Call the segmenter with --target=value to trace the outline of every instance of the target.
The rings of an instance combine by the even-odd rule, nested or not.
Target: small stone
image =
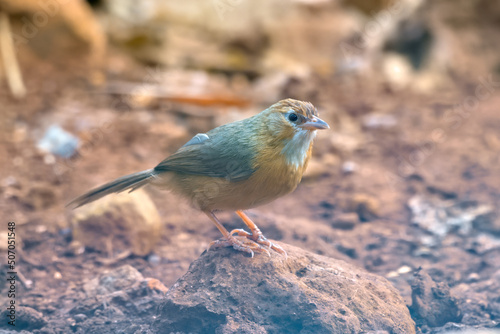
[[[45,225],[37,225],[35,228],[35,232],[41,234],[46,232],[47,230],[47,226]]]
[[[400,274],[404,274],[408,273],[412,271],[412,268],[408,266],[403,266],[399,268],[398,268],[397,272]]]
[[[60,279],[62,278],[62,274],[61,273],[57,271],[58,272],[55,272],[53,277],[55,278],[53,279]]]
[[[83,288],[89,297],[100,295],[105,295],[129,288],[144,280],[144,278],[140,272],[135,268],[129,265],[125,265],[118,268],[106,271],[97,277],[86,283]]]
[[[40,150],[57,155],[63,158],[70,158],[75,154],[77,149],[79,145],[79,139],[70,133],[61,128],[59,125],[51,125],[47,130],[43,138],[39,141],[37,145]]]
[[[69,245],[69,247],[71,251],[71,255],[77,256],[83,254],[85,251],[85,247],[81,242],[77,240],[73,240]]]
[[[350,161],[347,161],[342,164],[342,172],[346,174],[349,174],[354,172],[358,169],[358,165],[354,162]]]
[[[478,273],[471,273],[467,278],[467,282],[471,283],[478,282],[480,279],[480,277]]]
[[[399,273],[395,271],[392,271],[387,274],[386,275],[387,278],[394,278],[399,276]]]
[[[437,327],[442,326],[449,322],[461,322],[462,315],[458,306],[458,302],[456,298],[450,294],[450,290],[447,284],[443,282],[435,283],[428,274],[422,271],[415,272],[414,278],[411,284],[412,290],[412,304],[409,309],[418,326],[427,325],[431,327]]]
[[[333,218],[331,225],[334,228],[345,230],[350,230],[354,228],[359,222],[358,215],[355,213],[343,213]]]
[[[87,318],[88,317],[84,314],[77,314],[73,316],[73,320],[74,319],[76,323],[80,323],[85,321]]]
[[[439,239],[438,241],[437,237],[428,235],[424,235],[419,238],[420,239],[420,243],[425,247],[426,247],[430,248],[435,247],[439,244]]]
[[[116,195],[108,196],[73,211],[70,220],[73,230],[73,239],[80,242],[84,247],[107,253],[110,244],[112,252],[122,252],[130,249],[136,255],[143,256],[150,253],[161,238],[162,226],[159,214],[153,202],[143,190],[140,189],[131,193],[124,192]]]
[[[433,255],[433,251],[430,248],[426,247],[420,247],[414,251],[413,255],[417,257],[430,257]]]
[[[407,86],[411,81],[414,77],[414,73],[412,69],[411,65],[408,59],[398,54],[394,53],[387,53],[385,57],[382,60],[381,68],[385,79],[388,81],[393,89],[401,89]]]
[[[357,213],[361,222],[368,222],[377,219],[380,215],[380,204],[379,200],[374,197],[370,196],[366,194],[355,194],[352,198],[349,204],[349,209]]]
[[[161,261],[161,257],[158,255],[153,253],[148,256],[148,262],[153,266],[157,266],[159,265]]]

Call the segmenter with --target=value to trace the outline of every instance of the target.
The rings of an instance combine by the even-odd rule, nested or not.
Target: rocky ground
[[[305,74],[260,74],[255,71],[172,69],[138,63],[120,49],[111,48],[105,60],[107,82],[95,85],[75,57],[47,61],[28,53],[19,54],[29,95],[21,100],[13,98],[4,88],[0,97],[0,157],[0,206],[5,222],[0,247],[7,257],[7,222],[16,222],[17,330],[34,333],[105,333],[203,333],[282,333],[446,333],[456,330],[500,330],[500,137],[498,60],[479,52],[481,43],[471,43],[456,53],[470,71],[428,69],[394,81],[389,72],[354,73],[321,71]],[[268,238],[275,240],[289,252],[287,260],[278,254],[259,254],[253,259],[230,249],[205,250],[210,242],[221,237],[207,217],[174,195],[154,188],[110,198],[73,212],[64,205],[90,188],[129,173],[152,167],[196,134],[222,124],[252,115],[285,96],[313,102],[333,129],[319,134],[307,174],[295,192],[272,203],[248,212]],[[76,154],[70,143],[55,154],[40,144],[50,126],[57,126],[76,141]],[[227,229],[241,228],[243,224],[233,213],[219,213]],[[3,278],[0,285],[0,305],[7,305],[10,286]],[[173,91],[143,94],[164,85]],[[400,64],[391,57],[381,55],[384,64]],[[2,320],[2,332],[14,330]],[[486,29],[485,40],[498,33]],[[477,30],[461,36],[466,42]],[[2,266],[2,277],[6,277],[8,268]],[[4,320],[8,312],[2,307]]]

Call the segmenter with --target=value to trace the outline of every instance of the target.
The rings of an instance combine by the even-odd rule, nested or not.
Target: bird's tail
[[[117,179],[92,190],[74,199],[65,206],[72,206],[73,208],[77,208],[101,198],[109,194],[122,192],[129,189],[131,192],[149,183],[155,176],[153,169],[143,171],[124,176]]]

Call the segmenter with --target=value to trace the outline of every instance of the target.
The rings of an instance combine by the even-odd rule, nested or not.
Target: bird
[[[94,189],[74,199],[66,205],[76,208],[99,199],[111,193],[119,193],[127,190],[131,192],[146,185],[150,185],[168,190],[185,198],[198,209],[205,213],[221,232],[223,237],[210,243],[208,249],[222,247],[232,247],[253,257],[256,252],[270,254],[270,249],[287,257],[284,249],[266,238],[254,222],[243,211],[271,202],[295,190],[302,178],[312,154],[312,149],[317,130],[329,129],[329,125],[318,117],[318,111],[311,103],[288,98],[274,104],[254,116],[217,127],[205,133],[199,133],[153,168],[121,177]],[[243,229],[227,230],[214,214],[219,211],[234,211],[248,227],[249,232]]]

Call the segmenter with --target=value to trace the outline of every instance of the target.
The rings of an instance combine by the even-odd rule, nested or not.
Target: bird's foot
[[[212,248],[227,247],[232,247],[236,250],[242,251],[250,254],[253,259],[255,253],[266,253],[270,256],[269,250],[265,248],[258,243],[245,237],[239,236],[234,236],[230,233],[229,238],[220,239],[211,242],[207,248],[207,250]]]
[[[244,237],[262,246],[264,246],[275,251],[276,252],[287,257],[287,254],[285,250],[280,246],[276,244],[274,244],[265,237],[260,230],[256,230],[251,233],[248,232],[242,229],[235,229],[230,232],[231,236],[235,234],[240,237]]]

